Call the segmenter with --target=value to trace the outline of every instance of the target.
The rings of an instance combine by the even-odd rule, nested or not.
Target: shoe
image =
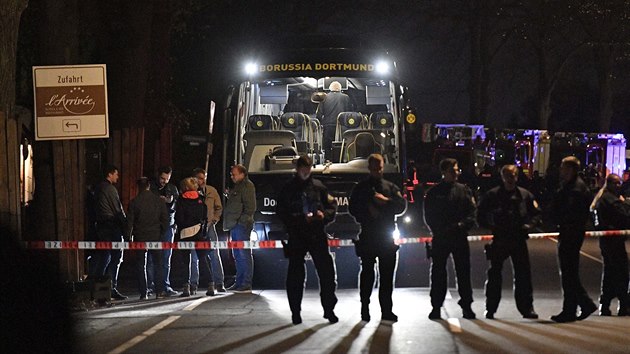
[[[150,297],[154,294],[154,290],[152,289],[148,289],[147,292],[147,296]]]
[[[140,300],[148,300],[148,292],[144,294],[140,294],[139,299]]]
[[[488,319],[495,319],[495,315],[494,317],[495,312],[487,311],[486,309],[485,314],[485,318]]]
[[[221,284],[216,286],[216,291],[220,293],[226,293],[227,291],[223,284]]]
[[[292,323],[295,325],[301,324],[302,323],[302,319],[299,313],[293,313],[292,316]]]
[[[197,292],[197,288],[198,288],[196,284],[191,284],[190,287],[190,293],[191,295],[195,295]]]
[[[465,307],[467,308],[462,308],[463,318],[466,319],[476,319],[476,315],[470,307]]]
[[[185,284],[182,290],[182,295],[181,293],[180,297],[190,297],[191,295],[191,285],[189,284]]]
[[[155,294],[155,298],[158,299],[165,298],[167,296],[165,292],[156,292]]]
[[[555,322],[559,323],[563,323],[572,322],[576,321],[577,319],[576,315],[574,314],[567,313],[563,311],[557,315],[551,316],[550,319]]]
[[[612,313],[609,307],[610,306],[600,305],[599,312],[599,316],[612,316]]]
[[[332,310],[330,311],[325,313],[323,317],[326,319],[328,319],[330,323],[336,323],[340,320],[339,319]]]
[[[362,321],[368,322],[372,319],[371,318],[369,311],[369,307],[367,306],[362,306],[361,311],[361,317]]]
[[[583,320],[587,318],[599,308],[592,302],[581,307],[581,312],[579,316],[578,315],[577,320]]]
[[[215,290],[214,283],[210,283],[208,286],[206,294],[206,296],[214,296],[216,294]]]
[[[437,320],[441,319],[441,308],[437,307],[434,307],[430,313],[428,317],[429,319],[433,320]]]
[[[532,309],[522,314],[523,318],[528,319],[538,319],[539,317],[539,315]]]
[[[113,299],[120,300],[124,300],[128,298],[127,296],[121,294],[118,290],[114,288],[114,289],[111,290],[111,298]]]
[[[396,322],[398,321],[398,316],[393,313],[394,312],[391,312],[387,313],[383,313],[381,319],[385,321],[389,321]]]
[[[239,287],[235,284],[232,285],[225,290],[229,291],[233,291],[237,289]]]
[[[617,315],[620,316],[629,316],[630,314],[630,308],[627,306],[621,306],[620,304]]]
[[[170,288],[166,289],[164,293],[166,297],[176,296],[180,294],[179,292],[169,287]]]
[[[235,293],[241,293],[243,294],[248,293],[252,293],[252,288],[250,287],[239,287],[232,290]]]

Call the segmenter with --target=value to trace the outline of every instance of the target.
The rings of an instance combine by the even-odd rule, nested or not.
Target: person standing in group
[[[247,169],[242,165],[239,164],[232,167],[231,172],[231,178],[234,184],[233,188],[229,192],[224,212],[224,218],[223,225],[224,231],[229,231],[231,240],[234,241],[249,241],[254,222],[254,215],[256,208],[256,198],[255,185],[247,178]],[[252,289],[253,269],[253,260],[251,247],[242,249],[233,249],[233,255],[235,260],[236,270],[236,276],[235,283],[228,289],[238,293],[251,293]]]
[[[163,166],[158,169],[157,183],[152,183],[150,189],[154,194],[158,195],[167,208],[169,219],[169,227],[164,230],[161,241],[173,243],[175,232],[176,232],[175,217],[176,202],[179,196],[179,192],[176,186],[169,182],[172,175],[172,168],[169,166]],[[162,249],[162,277],[160,280],[166,296],[175,296],[180,294],[172,288],[170,284],[170,276],[172,248]],[[148,256],[150,261],[147,267],[147,275],[150,280],[149,285],[152,283],[154,270],[153,259],[153,254],[156,252],[151,252]]]
[[[205,229],[207,222],[207,209],[202,197],[198,193],[198,185],[196,177],[188,177],[181,181],[181,189],[182,193],[176,206],[175,221],[178,229],[176,238],[180,241],[207,241]],[[181,249],[186,266],[186,280],[181,297],[187,297],[191,295],[190,286],[191,249]],[[196,248],[193,252],[196,252],[203,269],[207,272],[208,278],[212,279],[210,264],[207,249]],[[210,280],[206,295],[211,296],[215,295],[214,289]]]
[[[349,111],[351,110],[351,106],[350,97],[344,93],[341,92],[343,86],[337,81],[333,81],[329,86],[330,91],[326,96],[323,102],[320,102],[317,109],[316,116],[320,121],[322,125],[323,131],[322,145],[326,159],[332,161],[332,143],[335,138],[337,123],[337,118],[339,113]]]
[[[97,237],[98,241],[115,242],[120,242],[124,241],[124,233],[127,223],[126,216],[121,203],[117,189],[114,185],[118,182],[119,176],[119,171],[114,165],[107,165],[104,170],[104,175],[105,179],[97,186],[96,197],[96,219]],[[109,268],[112,284],[111,295],[112,299],[123,300],[128,297],[121,294],[117,289],[118,278],[120,266],[123,260],[123,249],[112,249],[97,252],[96,264],[93,269],[95,273],[92,278],[103,276]]]
[[[208,212],[207,239],[210,241],[218,241],[218,236],[215,225],[219,222],[223,209],[220,196],[215,188],[206,184],[207,174],[205,170],[201,168],[197,168],[193,170],[193,177],[196,178],[199,185],[199,193],[204,199]],[[212,270],[212,281],[217,292],[226,292],[224,284],[224,272],[219,250],[215,248],[209,250],[209,254]],[[193,252],[191,267],[191,291],[195,293],[199,277],[199,270],[198,268],[199,260]]]
[[[289,235],[289,240],[284,246],[285,255],[289,260],[286,283],[287,294],[292,315],[292,324],[298,324],[302,322],[300,313],[305,281],[305,257],[307,252],[311,255],[319,277],[321,303],[324,310],[324,317],[334,324],[339,321],[333,310],[338,300],[335,295],[336,285],[336,273],[333,259],[329,251],[325,229],[325,225],[334,220],[336,212],[336,200],[329,194],[324,184],[310,175],[313,163],[310,157],[303,155],[298,158],[295,177],[285,185],[278,197],[277,213],[283,222]]]
[[[558,257],[564,300],[562,310],[559,314],[551,316],[551,320],[562,323],[585,319],[598,309],[583,287],[579,277],[579,268],[580,250],[584,240],[586,225],[590,213],[589,209],[592,198],[587,186],[578,175],[580,168],[580,160],[573,156],[562,158],[560,169],[561,185],[552,202],[552,217],[559,229],[558,246]],[[581,314],[576,316],[577,306],[581,307]]]
[[[603,266],[600,302],[600,316],[612,316],[610,305],[613,298],[619,299],[618,316],[630,316],[630,297],[628,293],[628,286],[629,280],[627,252],[625,246],[626,236],[606,236],[598,238],[603,260]],[[630,206],[621,194],[621,188],[622,182],[620,176],[615,174],[609,174],[606,178],[604,186],[599,190],[590,207],[595,216],[594,221],[597,230],[621,230],[630,228]]]
[[[428,190],[424,202],[424,214],[425,222],[430,229],[432,234],[431,254],[432,259],[431,270],[431,284],[430,295],[433,308],[429,315],[429,319],[440,319],[442,306],[447,292],[447,276],[446,265],[448,258],[452,254],[455,267],[458,291],[460,296],[459,304],[463,311],[463,318],[475,320],[476,316],[471,307],[473,300],[471,281],[470,251],[467,239],[468,232],[476,223],[476,205],[471,190],[466,186],[457,182],[460,170],[456,159],[446,158],[441,161],[439,165],[443,181]]]
[[[352,192],[349,204],[349,211],[361,225],[361,231],[358,239],[355,243],[356,254],[361,258],[360,283],[361,317],[363,321],[370,321],[369,307],[371,294],[375,284],[375,265],[378,258],[379,278],[379,299],[382,320],[392,321],[396,322],[398,318],[392,311],[393,306],[392,295],[394,284],[394,276],[397,260],[397,251],[399,246],[394,243],[393,234],[395,230],[395,215],[403,212],[406,206],[406,202],[397,186],[393,183],[383,178],[384,170],[384,160],[381,154],[371,154],[368,158],[369,177],[357,184]]]
[[[517,186],[518,176],[518,167],[514,165],[504,165],[501,170],[501,177],[503,184],[486,192],[480,201],[478,208],[478,220],[480,225],[490,229],[493,234],[492,243],[486,245],[486,256],[490,263],[490,267],[487,272],[486,293],[486,308],[485,317],[493,320],[501,299],[502,283],[502,270],[504,262],[507,258],[511,258],[514,277],[514,294],[517,308],[524,318],[531,319],[538,318],[533,306],[533,290],[531,276],[531,269],[527,244],[528,234],[532,228],[540,224],[540,209],[532,193],[521,187]]]
[[[128,213],[128,221],[127,234],[129,239],[135,242],[157,242],[161,241],[164,234],[170,226],[167,208],[162,198],[150,191],[150,184],[148,178],[143,177],[137,180],[138,194],[130,203]],[[163,255],[162,250],[156,249],[149,249],[137,250],[136,267],[140,297],[141,300],[146,300],[148,296],[147,269],[147,254],[150,253],[153,261],[155,271],[158,279],[163,279],[162,275],[163,267],[162,268]],[[155,283],[156,299],[165,295],[164,288],[166,283],[159,281]]]

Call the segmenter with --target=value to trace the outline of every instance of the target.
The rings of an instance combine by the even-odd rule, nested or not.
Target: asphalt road
[[[424,256],[424,248],[418,245],[401,247],[396,289],[394,293],[394,311],[400,316],[397,323],[380,322],[376,290],[371,304],[372,322],[360,322],[360,304],[357,287],[340,287],[336,312],[341,321],[330,325],[323,317],[311,263],[307,262],[310,276],[302,310],[303,324],[292,326],[285,292],[280,289],[264,288],[259,285],[269,280],[257,279],[254,294],[229,294],[212,297],[172,298],[145,301],[131,300],[114,303],[112,307],[75,313],[78,351],[93,353],[278,353],[282,352],[309,353],[479,353],[483,352],[504,353],[626,353],[630,351],[630,317],[602,317],[594,315],[583,321],[566,324],[554,324],[547,318],[560,311],[562,299],[555,251],[557,245],[552,239],[529,240],[530,253],[533,269],[534,305],[541,318],[537,320],[523,320],[515,308],[511,288],[509,263],[504,270],[504,295],[495,319],[464,320],[457,304],[458,296],[451,276],[449,293],[442,314],[444,320],[432,321],[427,318],[430,308],[428,292],[429,263]],[[581,273],[583,282],[594,301],[598,298],[601,266],[597,239],[587,239],[581,259]],[[483,254],[483,242],[471,243],[474,295],[473,308],[482,319],[484,306],[483,287],[487,263]],[[256,254],[257,274],[266,269],[268,278],[282,284],[286,267],[283,259]],[[350,257],[338,248],[336,255],[338,273],[349,273]],[[122,289],[132,295],[134,289]],[[353,278],[356,285],[356,272]]]

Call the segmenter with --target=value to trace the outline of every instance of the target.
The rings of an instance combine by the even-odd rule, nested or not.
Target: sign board
[[[105,64],[95,64],[91,65],[53,66],[33,66],[33,78],[35,109],[35,140],[42,140],[85,139],[92,138],[109,138],[106,69]]]

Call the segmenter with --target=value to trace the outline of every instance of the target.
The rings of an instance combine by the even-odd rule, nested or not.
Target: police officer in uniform
[[[368,158],[369,177],[357,184],[352,193],[349,203],[349,211],[361,225],[361,232],[355,246],[357,254],[361,260],[360,284],[361,316],[363,321],[370,321],[369,306],[370,298],[375,281],[375,274],[374,270],[377,257],[380,277],[379,286],[379,301],[383,320],[397,321],[397,317],[392,311],[392,296],[398,246],[394,243],[393,234],[395,227],[395,215],[403,212],[407,203],[402,196],[399,188],[393,183],[383,178],[384,164],[383,157],[379,154],[372,154]]]
[[[599,238],[599,242],[603,261],[602,283],[600,300],[600,316],[611,316],[610,303],[616,297],[619,301],[618,316],[629,316],[630,297],[628,293],[628,286],[629,280],[627,252],[625,246],[626,236],[607,236]],[[621,194],[621,177],[615,174],[609,174],[604,185],[600,190],[591,204],[591,208],[596,216],[594,222],[597,230],[612,230],[627,229],[630,225],[630,205]]]
[[[324,310],[324,318],[328,319],[330,323],[335,323],[339,320],[333,311],[337,301],[335,293],[336,287],[336,273],[334,263],[328,247],[327,235],[324,229],[326,224],[330,223],[335,218],[337,202],[329,193],[323,183],[311,177],[312,159],[304,154],[297,161],[297,170],[294,178],[285,185],[278,198],[277,213],[283,222],[289,234],[288,242],[284,244],[285,255],[289,260],[288,272],[286,282],[287,294],[292,315],[292,322],[297,325],[302,322],[300,313],[305,281],[305,257],[307,252],[311,255],[319,278],[321,302]]]
[[[557,191],[552,204],[552,216],[559,229],[558,246],[558,256],[564,301],[562,311],[557,315],[551,316],[551,320],[561,323],[585,319],[597,309],[597,307],[584,289],[579,278],[579,268],[580,250],[583,243],[587,221],[589,217],[589,209],[592,198],[588,188],[584,181],[577,175],[580,168],[580,160],[573,156],[563,158],[560,167],[561,188]],[[581,314],[576,316],[577,306],[581,307]]]
[[[469,245],[467,240],[468,230],[476,225],[476,205],[471,190],[466,186],[457,182],[460,171],[456,159],[446,158],[440,162],[439,167],[442,174],[442,181],[427,192],[424,203],[424,214],[425,222],[430,229],[433,237],[432,242],[431,288],[430,295],[433,308],[429,315],[429,319],[441,319],[440,312],[447,292],[447,279],[446,262],[452,253],[455,267],[458,289],[460,299],[458,303],[463,311],[463,318],[475,320],[476,316],[471,307],[473,300],[470,272],[470,254]]]
[[[489,190],[481,199],[478,208],[478,221],[481,226],[491,229],[494,235],[492,243],[486,246],[486,256],[490,263],[490,267],[487,272],[486,293],[486,318],[493,319],[501,298],[502,284],[502,269],[505,259],[511,258],[514,274],[514,292],[517,308],[524,318],[537,319],[537,315],[533,308],[533,292],[529,256],[526,241],[529,237],[528,233],[532,228],[540,223],[540,210],[533,194],[521,187],[517,186],[518,174],[518,167],[514,165],[505,165],[501,170],[502,185]]]

